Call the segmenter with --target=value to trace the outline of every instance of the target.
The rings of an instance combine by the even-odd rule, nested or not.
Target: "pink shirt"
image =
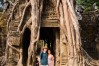
[[[48,54],[48,66],[54,66],[54,57],[51,53],[49,56]]]

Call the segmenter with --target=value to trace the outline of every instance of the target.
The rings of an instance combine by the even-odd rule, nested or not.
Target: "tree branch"
[[[9,24],[14,12],[14,10],[17,5],[19,0],[17,0],[14,5],[12,9],[12,11],[9,18],[8,17],[7,25],[9,31]]]
[[[20,30],[20,32],[22,35],[26,27],[30,27],[31,22],[32,24],[31,16],[30,18],[26,23],[23,28],[21,32]]]
[[[22,24],[24,17],[27,7],[30,5],[30,0],[25,7],[23,11],[22,17],[20,21],[20,25],[19,23],[17,31],[20,31],[20,28]]]
[[[7,45],[14,50],[15,50],[19,53],[21,52],[16,48],[9,44]]]

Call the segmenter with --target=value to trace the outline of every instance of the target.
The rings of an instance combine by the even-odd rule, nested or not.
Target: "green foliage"
[[[80,5],[84,6],[85,10],[87,11],[91,10],[93,4],[96,3],[99,9],[99,0],[77,0],[77,4]]]
[[[3,0],[0,0],[0,12],[4,11],[3,10]]]

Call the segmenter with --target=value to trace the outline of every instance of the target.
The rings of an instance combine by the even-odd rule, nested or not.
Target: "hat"
[[[43,49],[48,49],[47,44],[47,42],[44,47],[43,45]]]

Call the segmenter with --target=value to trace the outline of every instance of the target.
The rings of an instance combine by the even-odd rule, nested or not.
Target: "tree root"
[[[97,60],[97,61],[90,57],[86,51],[82,48],[81,49],[81,50],[85,59],[84,59],[86,64],[90,66],[99,66],[99,60]]]
[[[9,31],[9,24],[14,12],[14,10],[17,5],[19,0],[17,0],[14,5],[12,9],[12,11],[9,18],[8,17],[7,25]]]
[[[8,46],[19,53],[21,52],[16,48],[9,44],[7,44]]]
[[[30,45],[28,49],[28,55],[27,66],[30,66],[30,60],[32,56],[33,58],[33,64],[32,65],[34,66],[35,54],[35,49],[34,49],[36,41],[38,41],[40,32],[40,26],[41,20],[40,22],[41,18],[41,14],[43,6],[43,0],[39,1],[41,0],[36,1],[38,0],[30,0],[31,2],[32,12],[31,10],[32,19],[31,32],[32,33],[31,36],[31,41]],[[40,1],[40,5],[39,3]]]
[[[20,49],[20,58],[17,64],[17,66],[23,66],[22,61],[22,49]]]
[[[61,31],[62,31],[65,38],[63,39],[67,41],[64,42],[69,46],[67,47],[68,51],[68,55],[67,53],[68,57],[68,62],[66,64],[69,66],[84,66],[82,63],[82,65],[79,63],[78,62],[82,61],[78,59],[83,57],[80,57],[80,52],[79,54],[80,50],[81,44],[80,40],[79,27],[77,18],[76,18],[73,6],[73,2],[72,4],[70,0],[63,0],[59,1],[61,0],[57,1],[57,9],[60,11],[58,11],[60,19],[60,25]]]
[[[20,23],[18,27],[17,31],[20,31],[20,28],[22,24],[24,17],[27,7],[30,5],[30,0],[25,7],[23,11],[22,17],[20,21]]]
[[[26,27],[27,28],[28,26],[29,30],[31,26],[30,26],[32,22],[31,18],[29,18],[29,19],[23,27],[22,31],[19,32],[22,34],[23,34]],[[17,29],[17,31],[18,31],[18,30]]]

